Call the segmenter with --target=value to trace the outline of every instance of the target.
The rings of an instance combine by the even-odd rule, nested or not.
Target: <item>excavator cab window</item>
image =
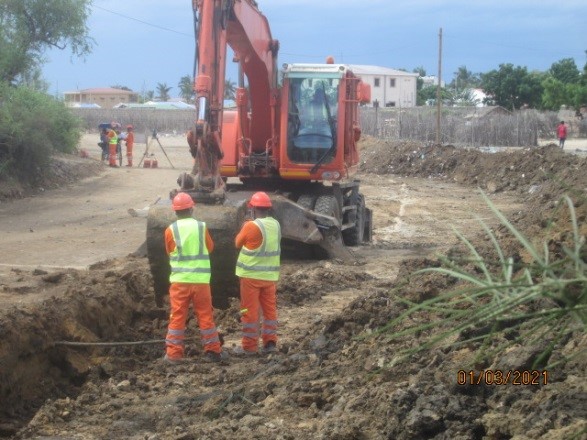
[[[326,164],[332,161],[336,153],[336,116],[337,112],[339,79],[327,78],[291,78],[290,83],[288,125],[288,156],[292,162],[314,164],[319,163]]]

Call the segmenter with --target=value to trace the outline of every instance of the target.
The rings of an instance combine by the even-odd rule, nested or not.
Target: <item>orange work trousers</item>
[[[198,324],[202,343],[205,351],[221,353],[221,346],[217,329],[214,322],[210,284],[172,283],[169,290],[170,296],[170,310],[171,310],[166,341],[166,353],[169,358],[174,359],[181,359],[184,355],[184,345],[186,323],[189,311],[190,303],[192,303]]]
[[[128,145],[127,143],[126,148],[127,166],[132,167],[133,165],[133,146],[132,144]]]
[[[109,165],[112,166],[116,166],[117,154],[117,144],[115,144],[109,143]]]
[[[242,348],[248,351],[258,351],[259,329],[259,308],[261,308],[263,317],[261,334],[264,347],[269,341],[277,342],[277,323],[276,282],[241,277],[240,280],[240,287],[241,311],[246,310],[241,314],[242,332]]]

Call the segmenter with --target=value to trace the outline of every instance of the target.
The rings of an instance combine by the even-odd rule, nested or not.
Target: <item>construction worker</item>
[[[184,359],[184,349],[185,329],[190,303],[192,303],[199,327],[201,340],[204,348],[205,355],[210,361],[218,362],[222,360],[220,337],[214,322],[211,292],[209,283],[211,274],[209,254],[214,249],[214,244],[204,222],[197,221],[192,217],[194,202],[187,193],[180,192],[173,198],[172,207],[178,219],[165,230],[165,245],[169,258],[171,268],[169,293],[170,297],[170,315],[166,340],[166,353],[164,360],[169,363],[181,363]]]
[[[127,125],[126,127],[127,131],[126,140],[125,138],[126,146],[127,167],[132,167],[133,165],[133,156],[132,151],[133,153],[134,139],[134,130],[132,125]]]
[[[111,122],[111,126],[108,130],[107,134],[109,146],[109,167],[117,167],[116,160],[117,154],[118,138],[118,134],[116,130],[119,124],[115,122]]]
[[[256,192],[251,198],[248,205],[251,210],[252,220],[246,221],[235,239],[235,246],[241,249],[238,258],[236,266],[236,274],[240,279],[240,288],[242,335],[241,347],[237,347],[234,352],[237,355],[251,355],[257,353],[258,349],[259,329],[259,306],[263,316],[261,333],[263,345],[262,352],[269,353],[277,351],[277,316],[276,293],[277,283],[280,273],[280,250],[281,232],[280,225],[277,220],[270,216],[272,205],[271,200],[265,192]]]

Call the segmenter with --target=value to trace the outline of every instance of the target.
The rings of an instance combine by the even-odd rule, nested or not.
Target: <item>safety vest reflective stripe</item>
[[[243,329],[257,329],[258,325],[257,323],[243,323]]]
[[[247,265],[241,262],[237,262],[237,267],[239,267],[246,270],[255,271],[269,272],[278,271],[280,270],[280,266],[261,266],[257,265],[255,266]]]
[[[279,279],[280,263],[280,251],[281,231],[279,223],[270,217],[255,220],[255,224],[259,227],[262,235],[262,245],[257,249],[252,250],[245,247],[241,249],[236,266],[236,276],[271,281],[276,281]]]
[[[205,244],[205,234],[206,226],[204,222],[200,222],[192,218],[187,218],[178,220],[171,225],[171,230],[176,245],[176,249],[170,253],[169,258],[171,269],[170,282],[175,283],[209,283],[211,271],[210,262],[207,248]]]

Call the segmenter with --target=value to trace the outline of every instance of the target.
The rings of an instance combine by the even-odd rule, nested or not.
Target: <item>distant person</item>
[[[100,141],[98,144],[102,150],[101,159],[103,162],[107,160],[108,160],[109,152],[108,147],[109,149],[109,144],[108,131],[105,127],[101,129],[100,136]]]
[[[280,273],[280,249],[281,231],[279,222],[270,215],[272,203],[268,195],[264,192],[256,192],[252,196],[248,205],[252,212],[252,220],[245,222],[235,239],[235,247],[241,249],[238,258],[236,266],[236,274],[240,279],[240,299],[242,331],[241,347],[235,347],[234,354],[239,355],[255,355],[258,351],[260,308],[262,313],[262,321],[261,336],[263,345],[262,352],[267,353],[277,352],[277,312],[276,297],[277,283]]]
[[[117,149],[119,140],[117,131],[118,123],[112,122],[111,127],[107,132],[108,141],[109,147],[109,167],[117,167],[116,161],[117,155]]]
[[[169,279],[170,283],[169,293],[170,305],[170,314],[166,339],[166,354],[164,358],[165,362],[172,364],[184,362],[184,344],[186,323],[190,306],[192,303],[199,328],[201,341],[204,348],[204,354],[207,359],[216,362],[222,361],[220,336],[214,322],[212,301],[210,285],[211,269],[209,254],[215,247],[205,223],[192,218],[194,201],[187,193],[180,192],[173,198],[172,207],[178,219],[166,229],[164,234],[166,250],[168,254],[171,270]]]
[[[126,151],[127,163],[127,167],[132,167],[133,165],[133,157],[134,135],[134,129],[132,125],[127,125],[127,132],[125,141],[126,143]]]
[[[567,135],[567,126],[566,126],[564,121],[561,121],[559,125],[557,127],[557,136],[559,140],[559,147],[564,150],[564,145]]]

